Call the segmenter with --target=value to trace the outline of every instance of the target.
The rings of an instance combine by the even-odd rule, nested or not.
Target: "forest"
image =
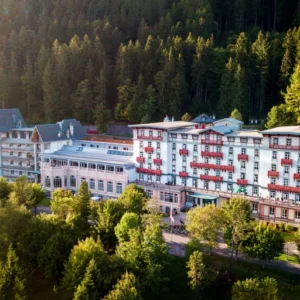
[[[0,106],[5,108],[18,107],[31,123],[52,122],[66,118],[75,117],[87,125],[96,122],[94,113],[96,106],[113,120],[132,123],[159,121],[167,114],[178,120],[186,111],[194,117],[203,112],[226,118],[235,107],[241,112],[246,123],[250,117],[265,118],[271,107],[284,103],[284,95],[299,58],[300,0],[102,0],[0,0]]]

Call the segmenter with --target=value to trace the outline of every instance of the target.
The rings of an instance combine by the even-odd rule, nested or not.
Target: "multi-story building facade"
[[[49,153],[43,154],[41,169],[41,183],[44,188],[49,194],[57,188],[63,188],[72,190],[75,194],[82,181],[86,181],[93,196],[104,199],[111,198],[118,198],[130,181],[134,181],[136,176],[132,148],[132,142],[126,143],[121,143],[111,140],[100,141],[90,140],[77,140],[70,146],[64,146],[59,150]]]
[[[132,125],[134,136],[134,156],[136,160],[137,183],[145,188],[148,195],[158,199],[161,203],[162,210],[169,211],[171,207],[179,209],[186,205],[204,205],[209,202],[220,206],[221,201],[230,199],[234,195],[241,195],[248,198],[251,203],[254,216],[264,219],[295,223],[300,222],[300,127],[296,126],[282,127],[264,131],[242,130],[242,122],[231,118],[215,121],[213,126],[200,129],[198,124],[192,123],[167,121],[160,123]]]

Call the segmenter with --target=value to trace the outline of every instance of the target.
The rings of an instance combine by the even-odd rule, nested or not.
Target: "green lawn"
[[[40,206],[50,206],[51,200],[47,198],[46,198],[42,200],[40,204]]]
[[[297,257],[295,256],[287,255],[283,253],[280,256],[275,259],[276,260],[285,262],[289,262],[298,264],[299,263]]]

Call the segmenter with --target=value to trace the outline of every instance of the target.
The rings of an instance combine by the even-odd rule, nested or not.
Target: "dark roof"
[[[217,120],[209,116],[204,113],[202,113],[202,114],[198,116],[190,122],[205,124],[211,124]]]
[[[20,109],[0,109],[0,131],[3,132],[9,131],[10,129],[14,129],[22,127],[27,127],[27,125],[22,115],[19,110]]]
[[[86,132],[80,122],[75,119],[66,119],[62,121],[55,124],[36,125],[36,128],[42,141],[45,142],[56,141],[61,140],[86,138]],[[72,124],[74,129],[73,131],[73,135],[72,136],[70,128]],[[69,135],[67,134],[69,131]]]

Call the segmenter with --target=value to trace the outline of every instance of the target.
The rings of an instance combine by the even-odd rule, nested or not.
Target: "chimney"
[[[67,138],[70,138],[70,130],[67,130],[66,134]]]
[[[174,116],[173,116],[171,121],[174,122],[175,121]]]
[[[74,136],[74,126],[71,122],[69,127],[71,136]]]
[[[214,113],[213,118],[215,121],[215,115]]]
[[[168,117],[168,115],[166,115],[165,119],[164,117],[164,122],[169,122],[170,121]]]

